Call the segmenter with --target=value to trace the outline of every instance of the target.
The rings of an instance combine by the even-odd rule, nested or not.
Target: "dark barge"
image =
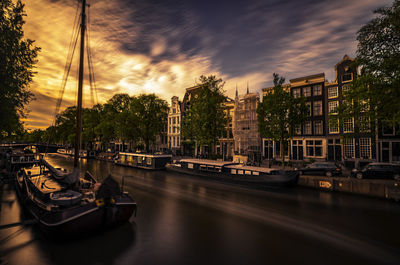
[[[225,180],[237,183],[252,184],[263,186],[289,186],[297,184],[299,175],[297,171],[293,170],[286,170],[251,166],[247,166],[242,164],[226,161],[219,161],[200,159],[183,159],[168,165],[166,169],[181,173],[204,177],[215,178],[221,180]]]
[[[165,169],[167,163],[171,161],[173,155],[167,154],[156,154],[136,153],[120,152],[115,160],[115,164],[120,165],[152,170],[158,170]]]

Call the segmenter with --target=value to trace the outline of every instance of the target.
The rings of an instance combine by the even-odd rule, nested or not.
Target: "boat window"
[[[255,171],[253,171],[253,175],[259,175],[259,172]]]
[[[247,175],[251,175],[251,171],[246,170],[245,173]]]
[[[221,172],[222,171],[222,167],[218,166],[216,166],[215,169],[216,171]]]
[[[243,174],[243,170],[238,170],[237,173],[239,174]]]
[[[147,165],[152,165],[152,158],[151,157],[147,157],[146,161]]]
[[[231,169],[231,174],[236,174],[237,173],[236,169]]]
[[[188,163],[188,167],[189,169],[193,169],[193,164],[192,163]]]
[[[207,166],[205,165],[200,165],[200,170],[207,170]]]

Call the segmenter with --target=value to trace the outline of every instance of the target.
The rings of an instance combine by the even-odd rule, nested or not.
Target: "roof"
[[[217,166],[223,166],[233,164],[233,162],[231,161],[219,161],[204,159],[181,159],[180,162],[189,163],[197,164],[201,164]]]
[[[325,74],[323,73],[319,73],[317,74],[311,75],[297,78],[293,79],[290,80],[291,83],[295,82],[299,82],[300,81],[314,79],[319,78],[323,78],[321,77],[325,78]]]

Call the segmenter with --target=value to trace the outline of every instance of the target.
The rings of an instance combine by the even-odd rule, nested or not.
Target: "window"
[[[314,102],[313,115],[316,116],[321,116],[322,114],[322,101],[316,101]]]
[[[180,137],[178,135],[177,140],[177,145],[179,148],[180,144]]]
[[[314,124],[314,134],[318,135],[322,135],[323,133],[323,122],[321,121],[315,121]]]
[[[295,88],[297,89],[293,89],[292,93],[293,91],[293,97],[295,98],[299,98],[300,96],[300,88]]]
[[[173,109],[173,113],[175,114],[176,113],[176,109],[174,107]]]
[[[303,90],[303,96],[306,97],[310,97],[311,95],[311,87],[304,87]]]
[[[313,88],[313,96],[317,96],[322,95],[322,85],[315,85]]]
[[[177,146],[175,144],[175,137],[172,137],[173,141],[172,147],[173,147]]]
[[[297,125],[294,130],[294,132],[296,135],[300,135],[301,133],[301,126],[299,125]]]
[[[360,158],[369,159],[371,155],[371,139],[369,138],[360,138],[359,140],[360,154]]]
[[[173,126],[173,133],[176,133],[176,128],[177,127]]]
[[[354,141],[355,140],[346,138],[344,139],[343,140],[343,153],[345,158],[354,158]]]
[[[176,124],[176,117],[173,117],[173,124]]]
[[[312,134],[312,130],[311,123],[312,122],[309,121],[305,122],[304,129],[304,134]]]
[[[338,87],[329,87],[328,90],[328,97],[329,99],[333,98],[337,98],[338,96]]]
[[[311,116],[312,115],[311,102],[306,102],[307,112],[307,116]]]
[[[359,118],[359,126],[360,132],[369,132],[370,130],[370,121],[369,117],[367,117],[363,116]]]
[[[354,131],[354,125],[353,118],[347,118],[349,119],[345,119],[343,123],[343,132],[345,133],[349,133]]]
[[[177,118],[177,124],[181,123],[180,122],[180,118],[178,116]]]
[[[352,80],[353,78],[353,74],[351,73],[347,73],[343,75],[342,78],[342,82],[347,82]]]
[[[344,84],[342,87],[342,94],[344,94],[348,92],[350,88],[350,84]]]
[[[335,125],[331,124],[331,123],[330,121],[328,128],[329,126],[329,132],[330,134],[339,133],[339,121],[337,120]]]
[[[318,156],[318,157],[322,156],[322,140],[307,140],[306,143],[306,155],[309,156]]]
[[[334,110],[338,107],[338,101],[329,101],[328,104],[328,113],[331,114],[335,114],[338,113]]]

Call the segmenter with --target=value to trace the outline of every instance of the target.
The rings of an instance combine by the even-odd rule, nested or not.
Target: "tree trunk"
[[[280,144],[281,148],[281,152],[282,164],[283,170],[285,167],[285,161],[284,148],[284,144],[283,139],[281,139]]]

